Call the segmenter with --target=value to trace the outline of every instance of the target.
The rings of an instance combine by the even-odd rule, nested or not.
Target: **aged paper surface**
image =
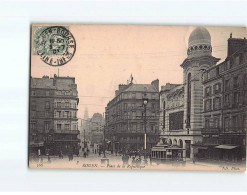
[[[29,124],[29,140],[28,147],[30,168],[100,169],[147,170],[195,170],[218,171],[245,171],[246,165],[246,130],[247,98],[247,51],[246,28],[240,27],[158,26],[132,25],[93,25],[71,24],[33,24],[31,28],[31,54]]]

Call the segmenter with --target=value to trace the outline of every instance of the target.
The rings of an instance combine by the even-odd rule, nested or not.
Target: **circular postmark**
[[[60,66],[64,65],[70,61],[73,57],[75,53],[76,49],[76,43],[74,38],[70,31],[66,28],[62,26],[52,26],[50,27],[46,27],[39,33],[34,37],[35,43],[35,54],[40,56],[41,60],[47,64],[51,66]]]

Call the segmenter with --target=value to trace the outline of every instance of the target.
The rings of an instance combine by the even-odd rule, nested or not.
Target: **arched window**
[[[173,145],[177,146],[175,145],[177,145],[177,140],[175,138],[173,141]]]
[[[191,73],[188,74],[187,85],[187,116],[186,127],[188,128],[190,127],[191,111]]]
[[[182,148],[183,148],[183,142],[180,138],[178,145],[179,143],[179,147]]]
[[[165,117],[166,113],[166,109],[165,111],[166,107],[166,102],[164,100],[163,105],[163,128],[165,131],[165,119],[166,119]]]

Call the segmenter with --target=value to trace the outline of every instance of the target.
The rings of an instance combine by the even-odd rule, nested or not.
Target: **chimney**
[[[227,56],[230,56],[241,48],[246,44],[247,44],[247,40],[246,39],[234,38],[230,37],[228,40],[228,49]]]
[[[123,84],[120,84],[119,86],[119,90],[118,91],[120,92],[124,90],[125,88],[126,90],[127,85]]]
[[[116,97],[119,93],[119,90],[115,90],[115,95]]]
[[[153,85],[157,90],[158,92],[159,90],[159,80],[157,79],[153,81],[152,80],[151,85]]]

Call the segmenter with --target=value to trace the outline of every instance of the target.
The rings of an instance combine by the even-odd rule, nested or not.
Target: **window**
[[[132,103],[132,109],[135,108],[135,103]]]
[[[214,128],[219,128],[219,118],[214,118]]]
[[[210,122],[209,118],[205,118],[205,127],[207,130],[210,126]]]
[[[225,97],[225,106],[228,107],[230,106],[230,94],[226,94]]]
[[[245,89],[244,94],[243,104],[246,105],[247,103],[247,91]]]
[[[166,103],[164,100],[163,105],[163,129],[165,129],[165,125],[166,113],[166,109],[165,111],[166,107]]]
[[[243,77],[243,84],[246,88],[247,84],[247,74],[244,74]]]
[[[155,103],[152,103],[152,109],[155,109]]]
[[[65,124],[65,130],[70,130],[70,124]]]
[[[134,93],[132,93],[132,98],[135,99],[136,98],[136,94]]]
[[[132,123],[132,131],[137,131],[137,123]]]
[[[155,132],[155,124],[150,124],[150,128],[151,132]]]
[[[32,101],[31,102],[31,110],[35,111],[36,109],[36,101],[34,100]]]
[[[183,116],[184,112],[182,111],[178,112],[177,112],[169,114],[169,130],[178,130],[183,129]]]
[[[239,121],[238,120],[238,116],[233,116],[232,120],[233,122],[233,131],[238,131]]]
[[[152,94],[152,98],[154,101],[155,97],[155,94]]]
[[[64,114],[64,118],[69,118],[69,111],[65,111]]]
[[[229,117],[225,117],[224,120],[224,124],[225,132],[228,132],[229,130],[229,126],[230,122]]]
[[[44,122],[45,130],[49,130],[50,122],[48,121],[49,122],[46,121]]]
[[[225,82],[225,90],[230,90],[230,82],[231,81],[227,80]]]
[[[215,98],[213,100],[213,109],[220,109],[221,107],[221,98],[219,97]]]
[[[240,61],[240,57],[238,55],[235,60],[237,66],[238,64],[239,66]]]
[[[61,102],[57,102],[57,108],[61,108]]]
[[[221,89],[221,85],[222,84],[218,83],[214,85],[214,94],[216,94],[220,93]]]
[[[65,102],[65,108],[69,108],[69,102]]]
[[[234,88],[238,88],[239,86],[239,80],[237,75],[235,78],[234,76],[234,84],[233,82]]]
[[[137,118],[136,117],[136,112],[134,111],[133,110],[132,115],[133,119]]]
[[[50,103],[51,102],[47,101],[45,103],[45,108],[48,109],[50,108]]]
[[[234,104],[236,107],[239,103],[239,92],[235,92],[234,95]]]
[[[61,130],[61,126],[63,126],[61,124],[57,124],[57,130]]]
[[[31,96],[36,96],[36,91],[32,90],[34,91],[31,91]]]
[[[205,97],[212,95],[211,94],[211,85],[210,87],[206,87],[205,90]]]
[[[124,109],[127,109],[127,103],[124,103]]]
[[[216,76],[219,76],[219,67],[217,67],[216,70]]]
[[[49,117],[49,115],[50,115],[48,111],[45,111],[45,117]]]
[[[205,101],[205,109],[204,107],[205,111],[210,111],[211,109],[211,99],[209,99]]]
[[[243,62],[243,54],[240,54],[239,57],[239,64],[242,64]]]
[[[61,111],[57,111],[56,114],[56,118],[61,118]]]
[[[31,130],[36,130],[36,122],[31,122],[30,126]]]

